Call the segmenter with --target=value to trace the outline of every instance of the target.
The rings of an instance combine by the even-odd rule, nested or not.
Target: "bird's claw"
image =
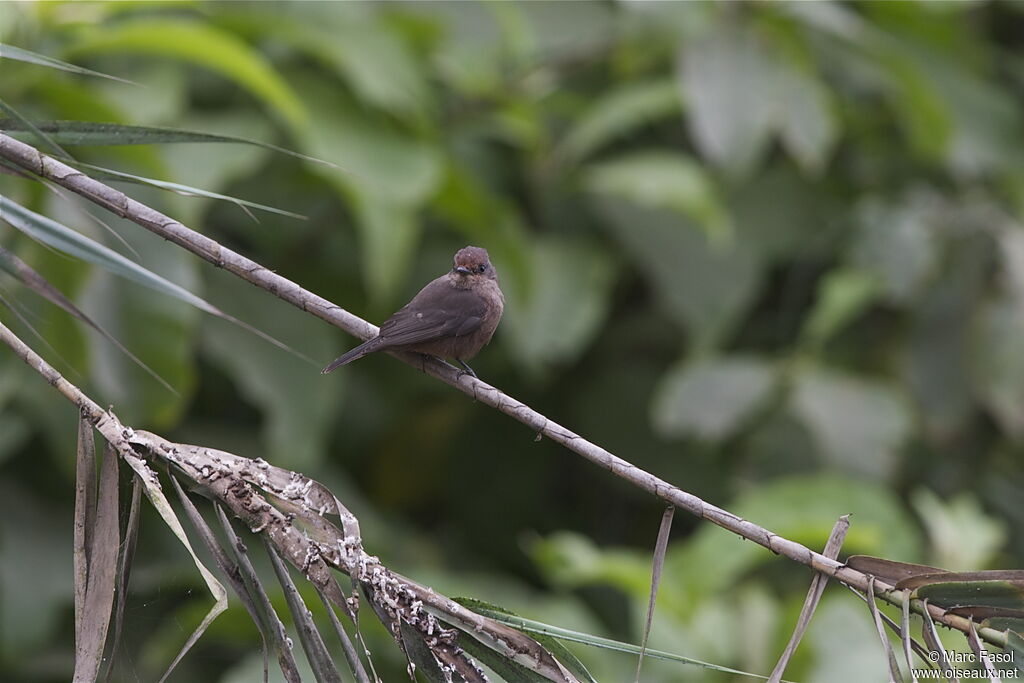
[[[475,379],[478,379],[477,375],[469,365],[460,359],[456,358],[457,362],[461,365],[464,370],[460,370],[457,379],[461,379],[461,377],[467,374],[471,376]]]

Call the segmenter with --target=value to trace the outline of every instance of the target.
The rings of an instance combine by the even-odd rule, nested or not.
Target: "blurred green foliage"
[[[506,319],[474,367],[481,377],[630,461],[791,539],[820,548],[838,514],[853,513],[845,551],[965,569],[1020,566],[1024,558],[1024,7],[1019,3],[585,3],[0,2],[0,41],[136,81],[133,86],[3,60],[0,97],[28,117],[187,127],[272,142],[342,165],[344,173],[251,146],[219,144],[70,148],[80,160],[250,199],[309,216],[304,222],[263,213],[256,222],[235,206],[127,185],[128,193],[370,320],[378,321],[448,266],[454,250],[470,242],[489,248],[507,295]],[[0,223],[0,242],[30,263],[178,389],[172,395],[89,330],[0,275],[2,292],[53,348],[46,348],[5,308],[0,317],[95,398],[134,426],[300,469],[330,486],[361,519],[369,550],[393,567],[452,595],[470,595],[561,626],[638,642],[659,504],[496,413],[386,357],[366,359],[330,377],[233,326],[42,247]],[[0,354],[0,678],[65,681],[73,661],[70,565],[75,411],[9,353]],[[650,646],[757,672],[768,672],[789,634],[809,577],[806,571],[706,525],[678,516]],[[2,193],[128,254],[107,228],[129,243],[143,265],[324,363],[354,341],[123,221],[29,181],[4,175]],[[126,655],[114,678],[155,680],[207,607],[198,575],[148,510],[128,610]],[[884,678],[884,660],[864,608],[846,593],[831,588],[787,677],[799,681],[863,681]],[[244,681],[259,671],[256,633],[236,604],[187,657],[172,680]],[[635,664],[629,656],[581,651],[598,680],[627,680]],[[644,680],[717,681],[727,677],[663,662],[647,662]],[[371,645],[390,681],[404,666],[383,634],[368,626]]]

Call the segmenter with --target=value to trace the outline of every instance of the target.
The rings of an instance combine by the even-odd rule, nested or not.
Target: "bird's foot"
[[[464,369],[464,371],[460,371],[459,378],[464,375],[467,374],[471,375],[474,379],[478,379],[477,375],[470,366],[461,359],[456,358],[456,360]]]

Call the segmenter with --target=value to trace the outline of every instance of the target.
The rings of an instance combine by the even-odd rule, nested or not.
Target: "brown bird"
[[[429,283],[407,304],[395,313],[380,326],[378,335],[337,358],[323,369],[324,374],[373,352],[388,350],[412,351],[442,358],[454,358],[473,377],[477,374],[464,362],[474,356],[490,341],[503,313],[504,298],[499,286],[496,272],[485,249],[468,245],[455,254],[452,270]]]

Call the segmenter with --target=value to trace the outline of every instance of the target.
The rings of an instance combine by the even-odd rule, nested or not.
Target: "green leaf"
[[[516,662],[507,656],[497,652],[477,640],[469,633],[460,630],[458,645],[472,658],[485,666],[499,677],[498,680],[508,683],[546,683],[549,679]]]
[[[68,48],[67,53],[74,56],[87,56],[112,53],[140,54],[179,59],[210,69],[235,82],[262,100],[294,128],[303,128],[307,122],[307,113],[304,105],[287,83],[260,54],[232,35],[207,24],[179,19],[164,18],[152,19],[148,18],[109,25],[87,34]]]
[[[41,275],[14,254],[0,246],[0,268],[6,271],[35,293],[61,308],[97,332],[172,393],[177,393],[173,387],[140,360],[104,328],[100,326],[79,308],[58,289],[51,284]]]
[[[874,275],[860,270],[840,267],[830,272],[819,283],[817,296],[813,307],[806,320],[801,333],[802,340],[813,347],[819,347],[827,342],[873,303],[879,290],[879,281]]]
[[[776,85],[776,96],[783,110],[779,115],[778,123],[782,144],[804,170],[819,174],[825,166],[829,156],[839,137],[838,123],[828,90],[821,81],[806,70],[792,65],[787,65],[780,69]]]
[[[382,309],[395,306],[400,287],[404,284],[410,270],[422,230],[420,222],[414,212],[404,206],[395,204],[375,194],[357,193],[354,204],[363,256],[363,275],[372,308]],[[439,263],[438,274],[445,270]]]
[[[97,172],[92,175],[97,178],[127,181],[171,191],[182,195],[198,197],[230,202],[240,207],[252,208],[297,219],[305,219],[306,217],[299,214],[263,204],[178,183],[149,178],[89,164],[76,164]]]
[[[614,548],[598,548],[591,539],[576,533],[564,531],[556,532],[532,542],[530,548],[531,556],[548,578],[557,585],[571,588],[583,585],[606,583],[618,587],[639,599],[646,597],[650,584],[650,563],[647,557],[636,551]]]
[[[298,74],[293,81],[300,94],[319,104],[312,112],[312,121],[304,138],[304,147],[326,158],[342,160],[354,173],[329,175],[328,180],[348,190],[368,194],[389,202],[412,208],[424,203],[436,190],[442,178],[442,157],[436,144],[416,137],[363,112],[358,106],[344,98],[340,93],[324,92],[322,83]]]
[[[49,218],[31,211],[5,198],[0,198],[0,216],[12,226],[39,241],[67,254],[100,266],[113,273],[141,284],[162,293],[182,300],[201,310],[216,315],[221,315],[220,311],[182,287],[164,278],[76,231]]]
[[[1024,676],[1024,623],[1016,629],[1009,631],[1007,635],[1007,645],[1003,652],[1010,656],[1012,663],[1020,674]]]
[[[179,285],[132,261],[103,245],[47,217],[33,212],[5,198],[0,196],[0,218],[38,241],[77,258],[97,265],[115,274],[185,302],[198,309],[236,325],[282,349],[293,353],[311,363],[312,361],[258,329],[226,313]],[[153,364],[154,369],[163,376],[171,374],[162,372],[158,364]],[[155,333],[155,328],[145,332]]]
[[[999,572],[943,573],[932,576],[919,577],[919,581],[901,582],[900,588],[911,587],[919,583],[924,584],[914,589],[914,597],[923,599],[945,608],[964,607],[988,607],[1018,611],[1024,610],[1024,579],[1018,570],[1016,579],[996,579],[986,580],[985,575]]]
[[[772,88],[776,79],[775,59],[751,34],[732,29],[723,29],[714,32],[703,40],[686,43],[680,55],[680,79],[688,111],[687,122],[695,143],[705,157],[734,174],[741,174],[751,168],[764,151],[774,126],[772,107],[767,105],[776,99]]]
[[[400,643],[417,676],[425,679],[427,683],[447,683],[454,678],[441,669],[441,664],[425,641],[423,635],[416,629],[407,624],[404,620],[399,620]],[[389,622],[381,613],[380,608],[375,607],[382,624],[387,626]],[[459,681],[465,680],[460,677]]]
[[[261,141],[232,135],[215,134],[168,127],[131,125],[82,121],[35,121],[35,126],[52,137],[55,141],[70,145],[142,145],[172,143],[238,143],[253,145],[308,161],[340,169],[333,163]],[[8,132],[28,130],[25,125],[13,119],[0,119],[0,129]]]
[[[641,647],[636,645],[559,627],[518,616],[504,610],[480,603],[467,602],[466,607],[480,614],[529,634],[540,634],[571,642],[575,642],[603,649],[637,655],[641,654]],[[646,657],[699,666],[706,669],[743,676],[762,679],[766,677],[667,652],[648,648],[643,652]],[[586,680],[592,680],[588,672]]]
[[[1015,224],[1008,224],[998,231],[996,238],[1004,286],[999,293],[975,312],[975,328],[971,346],[970,359],[974,389],[1000,426],[1014,439],[1024,440],[1024,416],[1019,409],[1024,402],[1024,359],[1019,350],[1021,336],[1024,332],[1024,316],[1021,312],[1024,301],[1024,229]]]
[[[70,114],[59,114],[82,120],[101,121],[123,121],[124,113],[130,113],[130,122],[139,125],[159,125],[164,122],[180,121],[187,116],[192,126],[192,111],[187,112],[190,102],[190,88],[194,75],[175,61],[135,60],[128,62],[119,59],[118,63],[133,80],[146,85],[138,88],[125,88],[116,83],[106,82],[95,84],[89,89],[118,111],[118,116],[100,116],[76,109]],[[270,130],[274,125],[265,117],[256,117],[249,115],[245,119],[253,124],[261,124]]]
[[[1000,260],[1006,283],[1008,292],[1019,299],[1024,300],[1024,226],[1012,223],[1003,227],[997,234],[997,241],[1000,253]]]
[[[753,251],[774,263],[788,265],[796,258],[832,259],[834,253],[833,236],[840,231],[833,228],[836,205],[832,198],[832,190],[821,182],[808,180],[789,164],[780,161],[749,178],[742,185],[722,188],[727,191],[727,210],[735,227],[736,241],[746,244]]]
[[[220,16],[220,20],[235,31],[259,40],[268,35],[323,64],[344,79],[349,87],[361,100],[398,116],[423,115],[432,109],[432,94],[424,73],[425,62],[414,53],[409,40],[373,6],[359,3],[309,3],[302,7],[300,18],[258,6]]]
[[[8,104],[2,99],[0,99],[0,110],[11,119],[0,119],[3,121],[9,120],[14,121],[25,130],[30,132],[34,138],[33,143],[47,153],[56,155],[63,158],[70,158],[70,155],[50,136],[43,131],[31,121],[23,116],[19,111]]]
[[[685,218],[673,212],[643,208],[620,200],[603,199],[597,202],[597,210],[614,236],[634,262],[640,275],[646,279],[656,298],[672,319],[690,332],[698,349],[712,348],[730,331],[753,301],[761,274],[759,259],[744,240],[728,245],[712,246],[701,232]]]
[[[957,239],[955,248],[941,248],[940,262],[911,309],[904,366],[901,371],[923,423],[922,432],[934,447],[951,442],[976,418],[979,399],[984,403],[984,395],[1006,378],[1001,375],[994,376],[995,384],[971,384],[982,375],[975,372],[991,360],[984,355],[977,332],[986,317],[985,290],[991,277],[992,252],[990,239],[981,233],[965,240]]]
[[[297,26],[297,46],[313,54],[331,66],[344,77],[355,93],[366,102],[398,115],[423,114],[431,109],[432,93],[423,70],[425,62],[412,52],[407,41],[403,40],[399,33],[379,17],[379,12],[367,5],[350,3],[325,5],[318,22],[304,22]],[[277,22],[276,16],[271,20]]]
[[[596,683],[596,681],[580,660],[558,640],[543,634],[534,634],[534,639],[539,643],[562,664],[583,682]],[[498,615],[517,617],[515,613],[501,607],[472,598],[454,597],[454,601],[473,611],[485,616]],[[531,675],[537,675],[531,671],[522,667]]]
[[[886,296],[891,302],[904,305],[912,303],[934,276],[940,265],[941,249],[940,234],[937,223],[943,210],[937,197],[926,193],[916,193],[894,206],[887,206],[875,201],[868,201],[858,206],[856,230],[849,258],[857,268],[877,276]]]
[[[1024,440],[1024,413],[1020,410],[1024,402],[1024,356],[1020,351],[1020,342],[1024,337],[1024,318],[1021,314],[1021,307],[1024,297],[1005,294],[988,303],[976,315],[974,335],[971,345],[972,352],[969,356],[974,390],[1000,426],[1013,439],[1019,441]]]
[[[583,180],[586,189],[596,194],[628,200],[642,207],[675,210],[692,219],[708,234],[709,239],[718,242],[727,242],[732,230],[729,219],[719,201],[713,184],[700,165],[686,155],[659,151],[636,152],[594,165],[586,169]]]
[[[503,26],[505,41],[522,47],[515,51],[527,67],[546,62],[552,63],[605,49],[615,38],[615,8],[601,3],[576,2],[572,3],[537,3],[501,3],[492,6]],[[508,19],[502,14],[512,14],[513,7],[521,16]]]
[[[134,85],[132,81],[85,68],[19,47],[0,43],[0,59],[9,59],[83,75],[100,77]]]
[[[748,416],[768,397],[776,378],[776,369],[768,362],[759,358],[734,355],[699,359],[693,362],[680,364],[664,376],[655,394],[652,409],[652,421],[659,433],[666,437],[692,436],[712,441],[724,438],[737,429]]]
[[[1009,90],[1002,87],[991,65],[957,58],[953,52],[944,48],[914,55],[916,65],[934,89],[935,94],[949,114],[948,143],[945,150],[946,164],[953,173],[973,178],[1021,167],[1024,162],[1022,151],[1021,113]]]
[[[921,56],[899,43],[896,38],[891,37],[882,43],[878,56],[885,77],[889,82],[887,95],[907,134],[913,148],[921,155],[933,159],[941,159],[947,154],[954,129],[954,123],[947,104],[937,92],[935,83],[930,80],[919,60]]]
[[[411,10],[416,10],[428,21],[439,25],[445,34],[445,40],[437,41],[433,48],[432,57],[437,66],[437,73],[442,82],[457,92],[471,97],[492,96],[500,92],[503,79],[504,52],[494,5],[471,3],[450,4],[446,3],[433,3],[429,5],[417,4],[406,6]]]
[[[794,378],[790,407],[815,437],[824,459],[843,469],[883,480],[892,474],[897,462],[897,450],[910,435],[911,421],[907,404],[897,391],[885,383],[819,367],[807,366],[799,369]]]
[[[760,159],[771,137],[778,133],[783,146],[806,172],[820,173],[839,137],[839,126],[829,92],[818,76],[782,48],[767,43],[763,34],[725,24],[701,40],[686,43],[680,55],[680,77],[688,108],[688,121],[694,141],[705,157],[734,175],[743,175]]]
[[[408,274],[421,231],[421,223],[416,210],[436,192],[442,179],[442,155],[434,143],[421,140],[363,112],[339,93],[323,93],[321,83],[300,75],[293,79],[301,93],[315,93],[319,105],[313,112],[313,123],[305,140],[305,147],[329,158],[344,158],[350,167],[359,170],[351,174],[331,174],[327,178],[340,192],[353,209],[361,239],[363,273],[372,304],[376,308],[383,309],[395,304],[398,292]]]
[[[527,366],[536,369],[573,360],[583,351],[607,316],[616,268],[610,256],[587,240],[538,239],[534,242],[525,283],[508,277],[504,289],[507,301],[506,315],[501,334],[510,336],[512,343],[507,346]]]
[[[927,532],[934,555],[934,564],[948,569],[965,571],[989,565],[1006,542],[1008,535],[1008,529],[1004,521],[986,514],[976,498],[966,491],[947,501],[943,500],[927,489],[922,488],[912,493],[911,502]]]
[[[798,2],[796,3],[780,3],[773,8],[799,21],[808,27],[826,34],[831,38],[837,38],[848,41],[857,42],[864,40],[865,36],[871,29],[865,19],[851,7],[834,3],[820,3],[814,2],[808,3]]]
[[[556,152],[575,162],[579,161],[618,138],[624,138],[643,126],[679,113],[681,102],[681,95],[675,82],[669,79],[659,79],[638,83],[628,82],[599,97],[570,129]]]

